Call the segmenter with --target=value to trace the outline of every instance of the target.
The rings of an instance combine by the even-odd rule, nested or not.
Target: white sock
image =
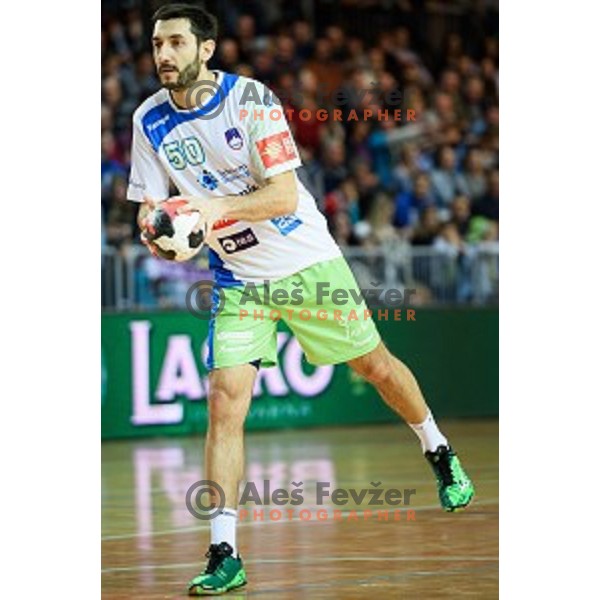
[[[445,437],[439,430],[431,412],[429,412],[425,420],[420,424],[409,424],[409,425],[420,439],[423,451],[434,451],[441,445],[448,445],[447,439]]]
[[[224,508],[221,513],[211,520],[211,544],[219,544],[222,542],[227,542],[233,549],[235,557],[237,555],[236,536],[237,510],[229,508]]]

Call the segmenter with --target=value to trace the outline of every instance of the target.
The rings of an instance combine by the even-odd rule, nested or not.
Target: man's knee
[[[371,383],[375,385],[381,384],[388,380],[391,376],[391,367],[388,361],[384,363],[369,363],[366,368],[363,376]]]
[[[249,400],[238,394],[234,394],[225,388],[216,388],[209,391],[208,399],[209,419],[211,427],[226,428],[235,428],[243,426],[248,408]]]
[[[211,372],[209,379],[208,407],[209,411],[209,423],[211,427],[230,428],[236,429],[242,427],[250,405],[253,386],[256,376],[256,367],[249,365],[244,365],[220,369]]]
[[[390,358],[386,351],[381,353],[372,353],[349,364],[358,374],[362,376],[374,385],[385,383],[392,375],[392,366]]]

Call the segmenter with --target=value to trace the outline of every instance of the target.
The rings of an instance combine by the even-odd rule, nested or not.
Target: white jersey
[[[262,100],[272,93],[262,84],[252,79],[216,71],[220,91],[202,109],[184,110],[177,108],[166,89],[162,89],[146,100],[134,113],[133,124],[132,166],[127,195],[130,200],[141,202],[144,195],[157,199],[169,197],[169,178],[182,194],[213,198],[248,194],[264,186],[268,178],[298,168],[301,164],[296,146],[281,107]],[[217,222],[207,240],[210,256],[210,267],[214,269],[216,282],[223,286],[282,279],[316,263],[341,256],[340,250],[328,231],[325,219],[316,206],[315,200],[295,175],[298,192],[297,210],[293,214],[258,222],[231,220]]]

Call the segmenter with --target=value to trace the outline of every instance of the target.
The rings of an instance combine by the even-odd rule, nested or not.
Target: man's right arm
[[[140,203],[140,207],[138,211],[137,222],[142,234],[142,242],[148,245],[144,238],[145,220],[154,205],[151,199],[156,201],[166,199],[169,192],[169,177],[158,156],[157,152],[151,145],[144,133],[136,115],[134,115],[133,124],[133,134],[131,154],[131,168],[127,196],[129,200]],[[153,247],[149,246],[150,251]]]
[[[134,114],[131,156],[131,168],[127,193],[127,199],[137,202],[145,202],[145,198],[164,199],[168,197],[169,189],[169,175],[158,156],[158,148],[153,147],[143,131],[141,123]]]

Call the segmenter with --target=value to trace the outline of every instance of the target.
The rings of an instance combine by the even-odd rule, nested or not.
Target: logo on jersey
[[[296,215],[292,213],[292,214],[279,217],[271,219],[271,223],[276,227],[283,236],[286,236],[293,231],[302,224],[302,220],[299,219]]]
[[[256,145],[263,164],[267,169],[276,165],[285,163],[298,157],[289,131],[284,131],[265,138],[256,142]]]
[[[236,219],[223,219],[217,221],[213,224],[212,229],[214,231],[228,227],[238,222]]]
[[[154,122],[147,125],[147,130],[150,132],[165,124],[170,118],[170,114],[167,114],[167,115],[161,118]]]
[[[216,177],[209,171],[204,168],[199,176],[198,174],[197,180],[203,188],[207,189],[207,190],[211,191],[215,190],[218,186],[218,181]]]
[[[248,184],[244,189],[240,191],[237,195],[242,196],[247,195],[256,191],[260,188],[258,186],[254,184]]]
[[[240,150],[243,146],[243,139],[239,129],[234,127],[225,131],[225,138],[228,145],[234,150]]]
[[[245,178],[249,178],[251,175],[248,165],[243,164],[237,167],[217,170],[217,172],[221,179],[225,183],[229,183],[239,179]]]
[[[225,253],[232,254],[246,249],[255,246],[259,243],[253,231],[249,228],[244,230],[222,238],[218,238],[218,240]]]
[[[144,183],[135,181],[131,179],[129,181],[129,186],[135,189],[144,190],[146,189],[146,185]]]

